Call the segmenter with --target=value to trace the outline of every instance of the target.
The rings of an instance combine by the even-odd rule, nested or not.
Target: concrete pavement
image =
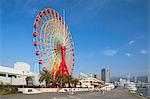
[[[87,92],[75,93],[74,95],[70,95],[66,93],[44,93],[40,94],[28,95],[19,94],[7,95],[0,96],[0,99],[143,99],[145,98],[135,96],[132,94],[126,92],[120,89],[114,89],[114,90],[107,92],[103,94],[99,92]]]

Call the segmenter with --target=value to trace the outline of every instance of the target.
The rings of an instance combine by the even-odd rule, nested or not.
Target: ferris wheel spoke
[[[74,53],[75,52],[71,50],[67,50],[69,51],[66,51],[66,54],[70,53]]]
[[[65,36],[66,39],[70,37],[70,32],[67,30],[66,29]]]
[[[66,54],[75,53],[72,51],[66,51]]]
[[[73,45],[72,47],[68,47],[66,50],[66,52],[70,51],[74,51]]]
[[[73,47],[74,45],[74,44],[72,40],[71,39],[69,40],[65,43],[66,47],[67,45],[72,44]]]
[[[59,62],[57,56],[56,57],[54,61],[54,63],[52,69],[52,74],[53,72],[55,76],[55,71],[56,73],[58,66],[59,68]]]
[[[50,55],[48,58],[48,56],[44,59],[45,63],[50,63],[48,64],[52,66],[53,64],[53,60],[50,59],[55,59],[55,56],[53,54],[50,58]]]
[[[50,55],[44,55],[40,58],[43,60],[47,59],[49,56]],[[52,57],[51,55],[50,57]]]
[[[74,52],[68,52],[67,54],[66,52],[66,57],[74,57]]]
[[[47,42],[48,44],[47,39],[47,29],[46,31],[47,27],[47,23],[44,28],[44,44],[46,48]]]
[[[66,39],[70,37],[71,36],[69,31],[67,30],[66,29],[65,37]]]
[[[70,48],[68,47],[73,47],[74,45],[74,43],[72,42],[68,43],[67,42],[66,47]]]
[[[51,48],[51,49],[47,47],[46,48],[43,46],[42,46],[38,49],[42,52],[44,52],[48,51],[49,53],[54,52],[54,48]]]
[[[69,38],[65,40],[66,45],[71,39],[72,38]]]

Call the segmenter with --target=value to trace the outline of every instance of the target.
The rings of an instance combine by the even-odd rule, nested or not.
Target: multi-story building
[[[150,74],[148,77],[148,83],[150,83]]]
[[[86,75],[82,73],[81,72],[79,79],[80,85],[79,83],[78,87],[87,88],[93,89],[96,88],[102,88],[100,87],[104,86],[104,81],[100,80],[96,78],[91,75],[91,76]]]
[[[108,68],[103,68],[101,71],[101,80],[105,81],[107,83],[111,82],[110,81],[110,69]]]
[[[13,65],[15,66],[12,68],[4,66],[0,66],[0,83],[4,83],[5,85],[5,83],[13,85],[27,85],[27,83],[29,84],[28,80],[27,82],[27,76],[29,80],[31,78],[33,77],[33,74],[30,70],[30,65],[26,63],[22,62],[17,62]]]
[[[148,76],[137,76],[136,78],[136,82],[139,82],[148,83]]]

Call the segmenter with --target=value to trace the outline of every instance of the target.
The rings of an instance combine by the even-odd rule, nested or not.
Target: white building
[[[104,90],[109,91],[115,88],[114,84],[112,83],[105,83],[105,86],[100,89]]]
[[[13,68],[2,66],[0,66],[0,83],[7,83],[13,85],[26,85],[27,83],[26,78],[28,77],[32,77],[34,76],[32,72],[30,70],[30,65],[26,63],[22,62],[17,62],[15,63]]]
[[[91,76],[86,75],[82,73],[81,72],[79,79],[80,85],[78,85],[79,88],[79,86],[83,88],[88,88],[92,89],[97,88],[102,88],[100,87],[104,86],[104,82],[98,79]]]

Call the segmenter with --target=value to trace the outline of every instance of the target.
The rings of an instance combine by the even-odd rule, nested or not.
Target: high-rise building
[[[135,76],[131,77],[130,76],[130,81],[133,82],[135,82],[136,84],[137,80],[137,77]]]
[[[149,74],[147,83],[150,83],[150,76]]]
[[[108,68],[103,68],[101,71],[101,80],[102,80],[108,83],[110,82],[110,69]]]
[[[137,82],[142,82],[147,83],[148,81],[148,76],[137,76],[136,79],[137,77]]]

